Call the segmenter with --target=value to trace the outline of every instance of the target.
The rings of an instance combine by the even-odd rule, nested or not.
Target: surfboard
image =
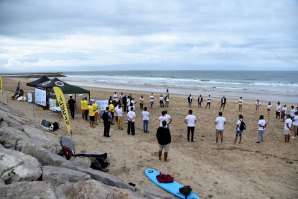
[[[183,187],[183,185],[176,181],[175,181],[171,183],[159,183],[156,177],[156,176],[160,174],[160,172],[154,169],[148,168],[144,170],[146,176],[155,184],[161,188],[174,195],[182,199],[185,199],[185,196],[179,192],[179,188]],[[194,193],[192,191],[191,194],[186,198],[189,199],[200,199],[200,197]]]

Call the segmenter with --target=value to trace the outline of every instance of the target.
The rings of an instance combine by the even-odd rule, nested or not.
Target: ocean
[[[281,101],[281,103],[298,103],[298,71],[200,71],[196,70],[192,71],[188,70],[158,71],[149,70],[151,71],[92,71],[84,72],[65,72],[66,77],[60,78],[71,84],[83,86],[106,88],[111,89],[111,95],[114,89],[119,89],[152,92],[158,95],[166,92],[167,88],[170,93],[183,94],[187,95],[192,94],[195,98],[199,95],[206,96],[210,95],[214,97],[220,97],[225,96],[229,98],[237,99],[241,96],[245,100],[254,100],[259,99],[263,101],[269,101],[273,102]]]

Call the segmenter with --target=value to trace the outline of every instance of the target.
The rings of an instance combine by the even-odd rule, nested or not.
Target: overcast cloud
[[[202,0],[185,1],[177,0],[150,1],[124,0],[83,0],[0,0],[0,72],[64,71],[95,70],[185,69],[240,70],[298,70],[298,0],[214,0],[210,1]]]

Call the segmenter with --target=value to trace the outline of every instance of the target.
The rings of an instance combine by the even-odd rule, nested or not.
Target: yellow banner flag
[[[54,92],[55,92],[58,103],[60,108],[61,108],[61,112],[62,114],[67,127],[68,132],[71,134],[72,134],[70,122],[68,113],[68,109],[66,103],[64,95],[62,91],[59,87],[55,86],[56,87],[53,87]]]
[[[2,76],[0,76],[0,91],[2,95],[3,93],[3,87]]]

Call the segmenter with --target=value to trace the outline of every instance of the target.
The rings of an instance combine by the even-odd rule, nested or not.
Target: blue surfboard
[[[183,187],[184,186],[176,181],[175,181],[171,183],[159,183],[156,177],[156,176],[160,174],[160,172],[156,170],[149,168],[148,167],[145,171],[145,175],[155,184],[168,192],[182,199],[185,199],[185,196],[179,192],[179,188]],[[199,199],[201,198],[194,193],[192,191],[191,194],[186,198],[189,199]]]

